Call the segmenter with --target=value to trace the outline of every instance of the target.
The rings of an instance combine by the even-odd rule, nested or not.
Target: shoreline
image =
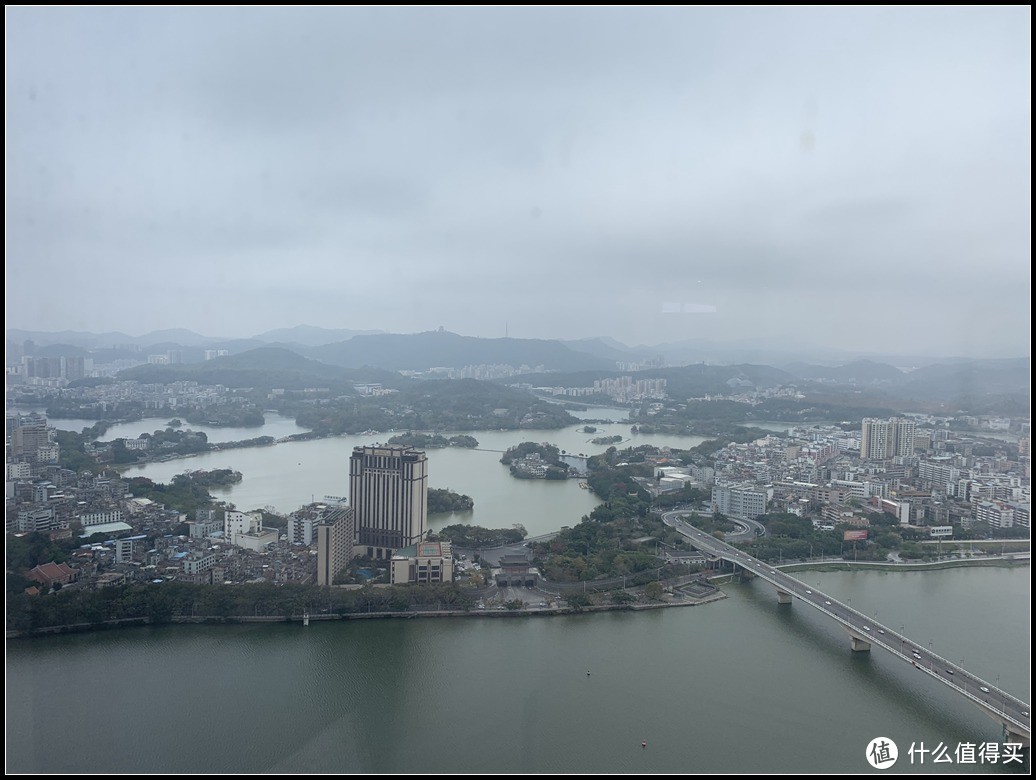
[[[698,598],[681,592],[678,600],[666,592],[663,601],[641,604],[607,604],[582,607],[562,607],[508,610],[480,610],[474,609],[428,610],[307,615],[311,622],[384,619],[471,618],[535,618],[618,611],[640,611],[666,608],[698,606],[729,598],[717,585],[730,583],[738,575],[727,573],[708,578],[714,584],[714,591]],[[6,630],[6,640],[29,639],[59,635],[111,630],[139,626],[162,625],[235,625],[251,623],[304,623],[305,615],[246,616],[174,616],[156,623],[146,616],[24,630]],[[850,571],[854,568],[890,571],[927,571],[974,566],[1012,568],[1031,564],[1026,554],[1022,557],[902,564],[883,562],[798,562],[775,567],[797,571]]]
[[[726,594],[717,588],[714,592],[700,598],[685,595],[678,600],[669,596],[665,601],[643,604],[607,604],[575,608],[569,607],[505,610],[429,610],[386,612],[366,612],[335,614],[255,616],[174,616],[156,623],[149,617],[125,618],[94,623],[73,624],[22,631],[6,631],[6,639],[31,639],[51,636],[114,630],[140,626],[195,625],[217,626],[226,625],[286,623],[304,624],[307,617],[310,622],[333,622],[355,620],[471,618],[522,618],[551,617],[617,611],[641,611],[677,607],[694,607],[728,598]]]

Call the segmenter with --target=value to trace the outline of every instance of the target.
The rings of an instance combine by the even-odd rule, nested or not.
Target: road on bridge
[[[870,649],[858,643],[881,647],[952,688],[1001,722],[1012,736],[1023,738],[1025,746],[1029,744],[1030,732],[1029,704],[1022,701],[933,652],[908,637],[889,628],[814,588],[809,587],[800,581],[695,527],[684,519],[690,512],[674,511],[663,514],[664,523],[682,534],[691,544],[702,552],[725,560],[773,584],[779,593],[799,599],[840,622],[856,642],[858,649]]]

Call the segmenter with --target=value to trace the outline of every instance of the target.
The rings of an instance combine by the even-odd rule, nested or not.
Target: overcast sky
[[[293,325],[413,332],[441,327],[468,335],[571,339],[606,334],[630,344],[767,338],[862,350],[1006,356],[1030,354],[1031,11],[1027,8],[450,8],[224,9],[9,8],[6,12],[6,326],[34,330],[145,331],[182,326],[210,336],[242,337]]]

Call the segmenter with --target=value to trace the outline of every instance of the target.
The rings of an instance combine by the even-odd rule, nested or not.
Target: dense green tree
[[[448,489],[430,488],[428,492],[428,515],[436,514],[469,511],[473,508],[473,499],[469,496],[457,493]]]

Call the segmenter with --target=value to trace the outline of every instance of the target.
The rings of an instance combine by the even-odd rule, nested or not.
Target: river
[[[1010,771],[1002,765],[909,765],[906,753],[911,743],[934,746],[998,741],[998,726],[949,690],[884,652],[851,653],[843,630],[811,608],[778,605],[771,589],[758,582],[723,587],[731,598],[700,607],[557,617],[419,619],[199,627],[142,628],[9,642],[7,657],[7,771],[15,773],[782,773],[852,773],[868,771],[864,746],[875,736],[891,737],[900,748],[896,771]],[[1025,698],[1029,691],[1028,570],[987,568],[900,574],[875,572],[803,574],[803,578],[891,621],[905,620],[907,632]]]

